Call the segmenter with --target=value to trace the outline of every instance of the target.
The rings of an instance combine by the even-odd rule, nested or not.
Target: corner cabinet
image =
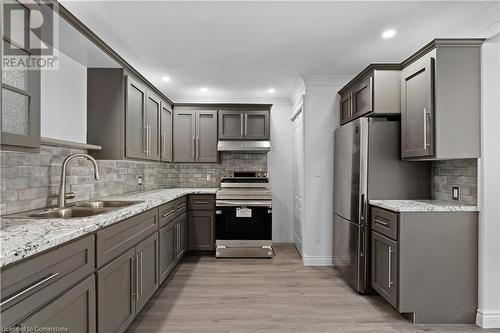
[[[367,115],[396,115],[400,114],[400,70],[401,66],[398,64],[371,64],[339,91],[341,97],[340,106],[340,123],[344,124],[359,117]]]
[[[209,110],[205,111],[201,110],[174,110],[173,130],[173,152],[174,162],[191,162],[210,163],[217,162],[217,111]]]
[[[87,140],[103,147],[101,151],[92,151],[91,153],[95,158],[116,160],[125,159],[134,159],[169,162],[172,160],[171,147],[172,140],[171,113],[172,108],[170,103],[149,89],[145,84],[131,76],[122,69],[108,68],[88,68],[87,73]]]
[[[0,93],[1,113],[0,112],[1,133],[1,148],[9,150],[34,150],[40,147],[40,104],[41,82],[41,73],[39,69],[18,67],[14,68],[9,68],[6,64],[4,67],[4,58],[14,56],[28,62],[32,56],[27,49],[21,46],[26,44],[23,40],[11,40],[6,37],[2,40],[0,60],[2,61],[1,95]],[[24,13],[26,20],[18,22],[30,22],[31,11],[27,7],[15,1],[9,4],[14,11]],[[29,28],[28,23],[14,28],[24,36],[29,36]],[[40,4],[33,4],[29,6],[40,6]],[[7,54],[14,52],[16,53],[11,56]]]
[[[224,140],[269,140],[270,136],[270,111],[232,111],[224,110],[219,112],[219,139]]]
[[[416,160],[430,160],[476,158],[480,158],[480,50],[483,39],[437,39],[427,45],[402,63],[401,90],[402,158]]]

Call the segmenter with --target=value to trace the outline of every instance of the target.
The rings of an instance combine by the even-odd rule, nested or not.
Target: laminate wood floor
[[[414,325],[405,320],[379,296],[362,296],[354,292],[347,284],[343,282],[336,271],[330,267],[304,267],[296,250],[292,245],[277,245],[275,259],[218,259],[208,256],[187,256],[161,287],[130,326],[128,333],[176,332],[208,332],[227,333],[262,332],[409,332],[489,332],[470,325]]]

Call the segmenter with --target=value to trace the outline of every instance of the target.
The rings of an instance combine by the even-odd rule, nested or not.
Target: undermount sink
[[[11,218],[24,218],[47,219],[66,219],[88,217],[97,215],[113,211],[143,202],[144,201],[120,200],[95,200],[97,201],[82,202],[63,208],[53,208],[34,211],[14,214],[9,216]]]
[[[101,208],[118,208],[131,206],[141,202],[142,201],[128,201],[108,200],[110,201],[105,200],[102,200],[98,201],[94,201],[79,203],[75,205],[76,207]]]
[[[93,216],[101,214],[110,211],[103,208],[79,207],[74,206],[60,209],[55,209],[32,214],[29,214],[28,217],[35,218],[60,218],[64,219]]]

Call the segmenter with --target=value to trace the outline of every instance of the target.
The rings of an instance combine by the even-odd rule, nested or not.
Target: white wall
[[[289,119],[292,104],[286,99],[273,104],[271,112],[271,144],[272,148],[268,155],[268,168],[270,175],[270,184],[273,195],[273,229],[272,238],[274,243],[288,243],[293,242],[293,190],[292,167],[292,153],[293,137],[292,124]]]
[[[87,78],[86,67],[58,51],[58,64],[59,68],[56,70],[46,70],[41,72],[41,136],[44,137],[64,140],[82,143],[86,143],[86,92]]]
[[[338,109],[339,103],[337,92],[347,81],[347,77],[323,75],[307,76],[303,76],[305,88],[304,111],[304,163],[304,197],[303,206],[304,210],[303,251],[303,261],[305,265],[332,265],[332,232],[333,210],[333,151],[334,129],[339,126],[339,113]]]
[[[500,328],[500,198],[500,84],[500,34],[485,42],[482,47],[482,123],[481,127],[482,149],[479,167],[479,200],[480,210],[479,233],[479,272],[478,281],[479,285],[478,300],[478,309],[476,323],[480,326],[486,328]]]

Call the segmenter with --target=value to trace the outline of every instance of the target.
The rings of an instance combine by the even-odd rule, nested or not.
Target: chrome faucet
[[[74,193],[66,193],[66,178],[67,166],[70,161],[75,158],[80,157],[86,158],[88,160],[93,164],[94,168],[94,172],[95,180],[100,180],[99,172],[97,163],[95,159],[89,155],[81,153],[76,153],[78,154],[73,154],[68,156],[64,161],[62,165],[60,185],[58,197],[58,202],[57,206],[60,208],[64,208],[66,205],[66,199],[70,199],[74,198]]]

